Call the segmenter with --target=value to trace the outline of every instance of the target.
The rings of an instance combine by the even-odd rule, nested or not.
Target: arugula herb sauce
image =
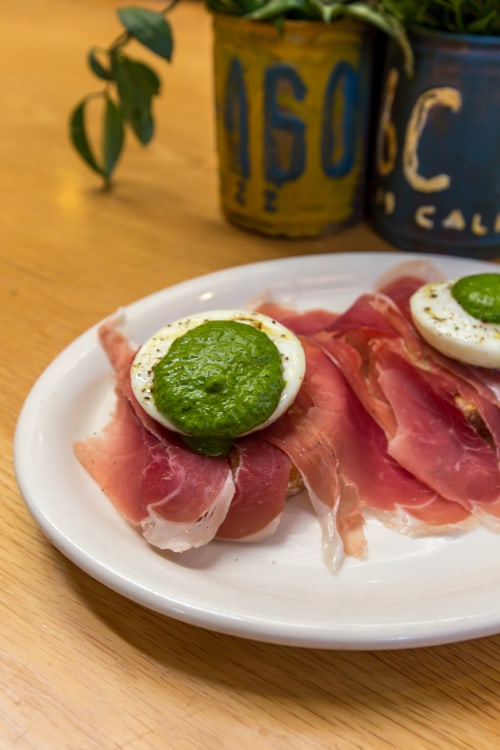
[[[232,320],[215,320],[206,322],[188,331],[173,342],[165,356],[155,365],[153,373],[153,395],[157,409],[187,436],[182,439],[194,450],[212,455],[226,454],[235,437],[250,431],[266,421],[273,413],[278,405],[285,384],[280,354],[276,346],[265,333],[252,325]]]
[[[475,318],[483,322],[500,323],[500,274],[496,273],[484,273],[465,277],[455,282],[452,287],[452,295],[465,311]]]

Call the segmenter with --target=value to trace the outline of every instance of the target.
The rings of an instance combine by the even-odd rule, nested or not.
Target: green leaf
[[[90,68],[95,75],[100,79],[110,81],[113,77],[111,71],[103,66],[97,56],[97,49],[94,47],[89,50],[87,57],[87,61]]]
[[[263,5],[265,4],[265,0],[204,0],[207,8],[211,11],[221,13],[227,15],[245,16],[259,9]]]
[[[130,35],[151,51],[170,62],[173,50],[173,39],[171,29],[168,22],[161,13],[147,9],[132,6],[119,9],[117,13],[121,22]]]
[[[116,51],[112,56],[112,70],[118,91],[123,117],[130,125],[134,133],[140,142],[145,146],[153,138],[154,124],[151,110],[153,97],[159,94],[160,88],[160,80],[153,69],[143,63],[132,59]]]
[[[369,6],[362,2],[354,2],[345,6],[345,15],[370,24],[376,27],[394,39],[399,45],[403,53],[406,72],[410,77],[413,73],[414,59],[413,51],[409,42],[406,30],[403,24],[394,17]]]
[[[397,17],[407,28],[415,26],[421,28],[452,33],[489,34],[498,35],[500,31],[500,0],[424,0],[378,0],[377,7]]]
[[[70,116],[69,124],[70,128],[70,139],[77,152],[86,164],[94,171],[104,177],[104,171],[95,158],[88,139],[85,122],[85,113],[89,97],[85,97],[74,109]]]
[[[329,23],[345,14],[345,4],[342,2],[332,2],[327,4],[321,0],[309,0],[309,5],[311,9],[311,14],[314,13],[317,17],[322,19],[325,23]]]
[[[124,128],[122,114],[111,98],[107,95],[104,116],[103,147],[103,174],[108,180],[111,176],[122,152],[124,143]]]
[[[257,10],[246,15],[246,17],[252,20],[260,20],[265,21],[275,19],[282,17],[307,18],[320,18],[319,11],[307,0],[270,0],[266,4]]]
[[[500,11],[500,6],[498,11],[493,10],[487,15],[483,18],[478,19],[470,24],[467,28],[467,33],[478,34],[484,33],[488,33],[493,27],[494,22],[498,20],[498,14]]]

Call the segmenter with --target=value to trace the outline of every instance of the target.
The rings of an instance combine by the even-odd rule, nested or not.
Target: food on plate
[[[235,310],[220,310],[198,313],[166,325],[143,344],[135,356],[131,369],[132,388],[139,403],[150,416],[168,428],[180,433],[193,449],[213,455],[226,454],[236,438],[264,428],[282,415],[294,401],[303,379],[305,368],[305,359],[302,346],[296,335],[275,320],[255,312]]]
[[[472,275],[453,281],[432,282],[420,287],[410,299],[410,308],[415,326],[426,341],[444,354],[465,363],[486,368],[500,368],[500,273],[485,273]]]
[[[75,452],[80,462],[128,521],[140,527],[146,539],[159,548],[180,552],[206,544],[214,538],[260,541],[274,533],[284,509],[286,498],[300,489],[298,478],[285,454],[260,438],[258,432],[240,437],[234,442],[229,455],[206,455],[189,447],[179,433],[168,428],[145,410],[137,398],[132,387],[131,373],[137,350],[127,339],[122,329],[122,320],[118,318],[106,322],[99,328],[99,339],[116,373],[116,407],[113,416],[101,434],[76,443]],[[298,359],[295,377],[299,376],[304,351],[293,348]]]
[[[362,294],[343,312],[322,309],[294,310],[271,298],[261,302],[255,312],[285,329],[291,341],[298,340],[306,365],[291,399],[274,420],[261,416],[256,432],[245,423],[217,455],[208,455],[175,430],[144,403],[144,382],[134,383],[134,367],[150,372],[152,363],[128,341],[122,320],[105,321],[98,334],[115,372],[116,409],[105,430],[74,445],[79,460],[127,520],[139,527],[150,544],[179,553],[218,539],[258,542],[275,534],[290,496],[301,490],[315,512],[321,532],[323,558],[330,569],[337,571],[346,555],[361,559],[367,552],[366,519],[373,515],[387,526],[410,536],[461,532],[483,523],[500,532],[500,370],[469,365],[442,353],[424,339],[414,322],[410,300],[439,274],[434,265],[398,266],[372,290]],[[156,387],[150,373],[147,389]],[[195,435],[198,440],[212,439],[210,435]]]

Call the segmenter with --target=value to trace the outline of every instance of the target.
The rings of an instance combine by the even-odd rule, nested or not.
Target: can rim
[[[500,35],[469,34],[430,29],[418,26],[410,26],[408,32],[411,42],[418,40],[429,42],[437,46],[453,46],[483,48],[496,47],[500,49]]]

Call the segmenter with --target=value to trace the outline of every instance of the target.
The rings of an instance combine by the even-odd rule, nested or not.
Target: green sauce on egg
[[[452,287],[452,295],[467,313],[480,321],[494,323],[500,323],[500,274],[494,273],[484,273],[465,277],[455,282]]]
[[[252,325],[232,320],[212,320],[204,323],[188,331],[173,342],[165,356],[155,365],[153,373],[153,395],[156,406],[179,430],[187,435],[183,438],[192,449],[212,455],[225,454],[235,438],[254,429],[266,421],[276,409],[285,385],[280,354],[276,346],[265,333]]]

